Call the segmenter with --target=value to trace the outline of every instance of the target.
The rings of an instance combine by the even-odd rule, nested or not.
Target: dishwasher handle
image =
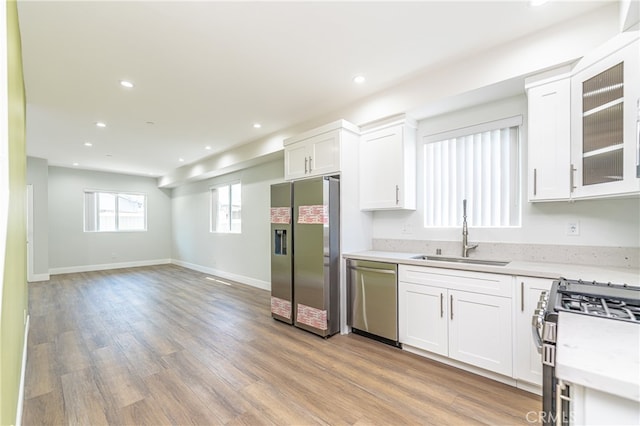
[[[380,269],[367,267],[359,266],[353,266],[349,265],[348,268],[350,269],[362,271],[366,272],[370,272],[387,274],[391,274],[395,275],[397,271],[386,269]]]

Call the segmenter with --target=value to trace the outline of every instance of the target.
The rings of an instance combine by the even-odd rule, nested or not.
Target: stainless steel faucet
[[[478,244],[474,244],[468,245],[468,236],[467,217],[466,208],[467,200],[463,198],[463,218],[462,241],[462,257],[468,257],[468,251],[478,247]]]

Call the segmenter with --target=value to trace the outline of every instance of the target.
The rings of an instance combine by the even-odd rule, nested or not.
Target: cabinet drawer
[[[476,293],[506,297],[511,298],[513,294],[513,276],[507,275],[469,271],[406,265],[399,265],[399,281],[472,292]]]

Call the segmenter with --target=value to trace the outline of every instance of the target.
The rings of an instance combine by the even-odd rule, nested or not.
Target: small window
[[[95,191],[85,191],[84,196],[84,228],[85,232],[107,232],[130,231],[146,231],[146,195],[142,194]]]
[[[506,119],[432,136],[425,138],[424,149],[424,177],[425,227],[462,227],[462,200],[467,199],[467,219],[469,226],[480,227],[511,227],[520,226],[520,161],[519,132],[521,117]]]
[[[211,189],[211,220],[210,231],[221,233],[241,233],[241,208],[242,204],[241,189],[241,182],[217,186]]]

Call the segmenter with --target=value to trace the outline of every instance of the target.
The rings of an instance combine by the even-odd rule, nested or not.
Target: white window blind
[[[520,225],[520,207],[519,128],[521,117],[511,118],[427,137],[424,144],[424,181],[425,227],[462,227],[462,200],[467,199],[467,219],[469,226],[480,227],[511,227]]]

